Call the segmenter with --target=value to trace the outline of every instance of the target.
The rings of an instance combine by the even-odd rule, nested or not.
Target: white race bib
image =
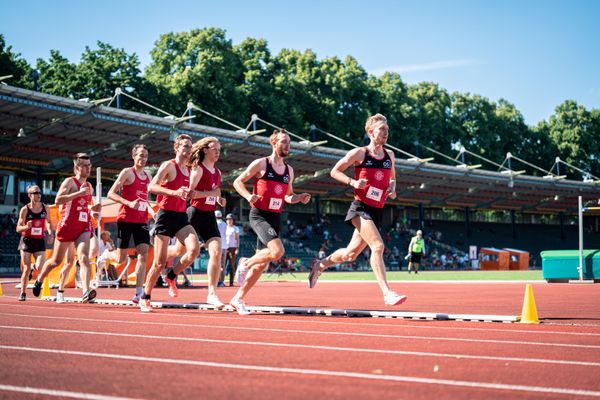
[[[282,204],[282,199],[278,198],[271,198],[270,201],[269,205],[269,209],[279,210],[281,208]]]
[[[37,236],[42,235],[43,231],[42,227],[32,227],[31,230],[31,234]]]
[[[207,196],[206,199],[205,203],[208,205],[215,205],[216,203],[216,197],[214,196]]]
[[[373,187],[369,187],[365,196],[369,199],[379,202],[381,199],[383,194],[383,190]]]
[[[88,222],[88,213],[86,212],[80,211],[79,214],[79,221],[82,222]]]
[[[140,202],[138,205],[138,210],[143,212],[147,210],[147,203],[145,202]]]

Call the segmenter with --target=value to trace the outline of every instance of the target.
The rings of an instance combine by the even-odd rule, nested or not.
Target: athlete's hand
[[[394,191],[389,191],[389,188],[388,191],[387,197],[389,197],[391,199],[395,199],[397,197],[397,193]]]
[[[100,213],[102,208],[102,207],[101,203],[97,203],[90,207],[90,210],[93,212]]]
[[[84,184],[86,185],[83,185],[77,193],[78,193],[78,197],[83,196],[87,196],[92,194],[92,189],[90,185]]]
[[[130,208],[135,209],[137,210],[139,206],[140,203],[144,201],[138,198],[133,201],[129,201],[127,205]]]
[[[225,207],[227,202],[225,198],[221,197],[219,197],[217,198],[217,202],[221,207]]]
[[[310,200],[311,199],[311,195],[308,193],[303,193],[298,195],[299,202],[304,203],[302,204],[307,204]]]
[[[354,178],[351,182],[351,186],[355,188],[356,189],[364,189],[367,185],[367,180],[364,178],[362,178],[358,180],[354,180]]]
[[[250,196],[251,197],[247,199],[250,204],[253,204],[260,200],[263,197],[255,194],[253,194]]]

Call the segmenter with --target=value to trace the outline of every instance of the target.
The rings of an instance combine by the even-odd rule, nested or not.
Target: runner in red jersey
[[[185,252],[177,264],[167,276],[166,280],[169,287],[169,295],[175,297],[179,294],[176,285],[177,274],[186,269],[196,258],[200,249],[197,236],[193,228],[189,223],[186,211],[187,205],[186,201],[190,194],[189,184],[190,172],[188,166],[192,148],[192,142],[190,136],[182,134],[176,137],[174,144],[175,158],[165,162],[161,165],[156,175],[151,181],[148,187],[149,192],[157,194],[157,202],[159,210],[155,218],[155,224],[153,228],[154,244],[154,262],[147,275],[142,296],[139,305],[142,312],[148,312],[152,311],[150,300],[152,291],[160,273],[167,264],[169,240],[174,236],[184,246]]]
[[[391,290],[386,278],[386,272],[383,256],[385,246],[378,229],[381,225],[383,207],[387,198],[395,198],[395,170],[394,153],[383,148],[388,138],[388,130],[387,119],[380,113],[367,118],[365,129],[370,140],[369,145],[351,150],[335,165],[330,174],[337,181],[354,187],[354,200],[351,204],[345,220],[350,225],[355,228],[351,241],[346,248],[339,249],[324,259],[314,261],[309,277],[309,288],[314,287],[320,274],[328,267],[348,261],[353,261],[368,245],[371,251],[370,263],[384,297],[384,304],[389,305],[398,305],[406,301],[406,296],[400,295]],[[355,175],[354,180],[343,172],[354,165]]]
[[[136,272],[136,291],[132,301],[137,304],[141,298],[144,280],[146,275],[147,259],[150,242],[148,223],[148,216],[156,217],[154,211],[148,202],[148,187],[153,177],[145,169],[148,159],[148,150],[144,144],[136,144],[132,150],[133,166],[123,169],[108,192],[108,198],[121,204],[117,220],[117,249],[100,254],[98,261],[98,265],[109,262],[121,264],[126,261],[132,237],[137,256]]]
[[[200,239],[204,241],[204,246],[208,249],[209,257],[207,268],[208,282],[208,292],[206,302],[220,309],[226,305],[217,297],[216,290],[221,268],[221,238],[214,212],[218,206],[224,207],[226,203],[225,199],[221,197],[221,172],[215,165],[219,158],[221,146],[217,138],[213,137],[205,137],[193,144],[189,165],[191,169],[190,180],[190,192],[189,197],[191,201],[187,212],[189,221]],[[169,246],[169,258],[179,256],[186,250],[180,241],[173,246]]]
[[[49,212],[46,207],[42,202],[42,194],[38,185],[32,185],[27,188],[28,195],[31,203],[24,205],[20,211],[16,229],[22,235],[19,247],[21,255],[21,265],[22,269],[21,282],[21,291],[18,301],[26,301],[26,289],[32,267],[31,260],[31,256],[33,255],[35,262],[34,268],[39,271],[45,260],[46,241],[45,232],[46,230],[51,237],[53,233],[53,227]]]
[[[235,180],[233,185],[237,192],[251,204],[250,217],[250,225],[258,237],[256,254],[250,258],[240,258],[236,274],[240,287],[235,296],[230,300],[230,304],[241,315],[251,314],[246,308],[243,299],[259,278],[261,274],[271,261],[275,261],[282,257],[285,251],[282,241],[278,236],[283,203],[295,204],[300,202],[307,204],[311,197],[309,193],[295,194],[293,188],[294,170],[283,160],[289,155],[290,138],[285,130],[275,130],[270,138],[273,153],[268,157],[254,160],[240,176]],[[245,183],[254,178],[254,184],[252,194],[247,190]]]
[[[56,195],[55,203],[60,206],[60,220],[56,232],[56,238],[52,255],[50,259],[46,261],[34,285],[33,292],[34,296],[39,296],[41,292],[42,282],[51,270],[58,266],[62,262],[71,243],[75,243],[82,274],[82,285],[83,293],[82,302],[86,303],[96,298],[96,291],[89,288],[90,271],[88,254],[90,243],[90,211],[99,212],[101,208],[101,204],[92,205],[93,188],[87,180],[91,171],[91,165],[90,156],[85,153],[77,153],[74,158],[74,166],[75,176],[65,179],[62,183]]]

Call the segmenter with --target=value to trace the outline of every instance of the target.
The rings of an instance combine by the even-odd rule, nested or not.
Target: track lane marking
[[[470,331],[523,333],[526,334],[549,334],[579,336],[600,336],[600,333],[573,332],[551,331],[516,329],[499,329],[489,328],[467,327],[441,326],[439,324],[453,321],[437,321],[431,325],[414,325],[404,324],[405,320],[398,320],[396,325],[388,324],[378,324],[365,322],[361,321],[360,325],[363,326],[397,328],[403,328],[407,327],[421,329],[459,330]],[[327,325],[341,325],[356,326],[356,323],[347,322],[319,321],[308,319],[293,319],[293,315],[283,318],[275,318],[277,315],[265,315],[258,318],[250,316],[244,316],[242,320],[249,321],[274,321],[284,323],[305,323]],[[188,313],[184,314],[180,313],[169,313],[167,308],[153,315],[157,317],[176,317],[181,318],[204,319],[208,318],[212,319],[231,320],[240,321],[239,316],[226,316],[214,314],[206,314],[198,313],[194,314]],[[93,312],[126,315],[132,314],[127,311],[122,311],[94,308]],[[39,309],[49,309],[45,306],[0,303],[0,306],[20,307],[27,307]],[[64,305],[55,307],[50,307],[54,310],[65,309]],[[600,327],[600,325],[578,325],[584,327]],[[544,325],[558,326],[555,324],[545,322]],[[92,308],[85,308],[86,312],[92,311]],[[423,323],[428,322],[433,322],[435,321],[423,321]],[[135,307],[130,307],[132,312]],[[138,316],[142,313],[134,313]],[[70,311],[75,308],[69,308]]]
[[[0,384],[0,391],[6,391],[24,393],[59,397],[63,397],[80,399],[101,400],[133,400],[129,397],[121,397],[79,392],[49,389],[44,388],[24,387],[16,386],[12,385]]]
[[[313,375],[332,377],[339,377],[366,380],[386,381],[462,387],[482,389],[559,394],[574,396],[585,396],[600,397],[600,391],[554,387],[546,387],[522,385],[516,385],[486,382],[440,379],[424,378],[396,375],[386,375],[339,371],[264,366],[260,365],[224,363],[205,361],[153,357],[133,356],[116,354],[75,351],[0,345],[0,349],[79,356],[159,363],[218,368],[286,374]]]
[[[181,337],[176,336],[154,335],[135,334],[112,332],[106,332],[60,329],[31,327],[9,326],[0,325],[0,329],[26,330],[38,332],[40,331],[58,333],[87,335],[121,337],[140,339],[163,340],[191,342],[210,343],[238,345],[274,347],[304,349],[380,354],[409,355],[428,357],[439,357],[455,359],[468,359],[494,361],[528,362],[533,363],[567,365],[593,367],[600,367],[600,362],[559,360],[530,358],[488,356],[411,351],[388,349],[375,349],[351,347],[344,347],[287,343],[276,343],[270,342],[250,341]]]

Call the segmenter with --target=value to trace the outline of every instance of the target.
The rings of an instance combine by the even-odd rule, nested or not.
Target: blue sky
[[[555,107],[567,99],[572,99],[589,109],[600,107],[600,1],[591,0],[539,1],[475,1],[329,0],[180,1],[130,0],[76,1],[56,0],[52,1],[2,1],[2,20],[0,30],[9,45],[32,64],[38,58],[48,58],[50,49],[56,49],[73,62],[77,62],[86,45],[92,47],[100,40],[139,55],[143,66],[150,62],[149,52],[160,34],[213,26],[225,29],[229,38],[236,44],[248,37],[265,38],[274,54],[285,48],[314,50],[319,58],[352,55],[370,73],[378,74],[386,70],[396,70],[408,84],[432,80],[448,90],[479,94],[493,101],[503,98],[514,104],[523,114],[527,123],[533,125],[553,114]]]

